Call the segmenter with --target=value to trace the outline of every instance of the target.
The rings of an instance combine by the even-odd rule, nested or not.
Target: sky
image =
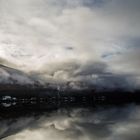
[[[77,89],[82,81],[82,86],[90,86],[93,88],[105,89],[124,88],[128,90],[132,90],[140,87],[140,4],[140,0],[0,0],[0,83],[9,82],[11,83],[15,81],[23,84],[34,83],[34,80],[38,80],[42,83],[49,83],[66,84]],[[47,137],[50,140],[121,140],[139,140],[140,121],[140,108],[134,105],[130,105],[125,107],[117,108],[101,109],[93,111],[79,110],[74,110],[70,113],[58,111],[58,112],[51,115],[43,115],[39,118],[31,117],[15,119],[3,120],[0,121],[0,137],[9,134],[12,135],[3,140],[46,140]],[[11,69],[1,66],[4,65],[14,69]]]
[[[85,84],[108,87],[130,87],[135,88],[139,86],[140,82],[140,71],[139,67],[140,63],[139,59],[140,57],[140,12],[140,0],[89,0],[23,0],[0,0],[0,63],[13,68],[18,69],[31,75],[32,76],[47,82],[57,81],[58,83],[69,82],[73,85],[77,82],[85,81]]]

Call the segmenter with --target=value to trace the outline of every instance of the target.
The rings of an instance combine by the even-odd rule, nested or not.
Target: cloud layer
[[[75,1],[61,0],[60,1],[54,0],[0,0],[0,52],[0,56],[3,61],[1,63],[27,72],[36,76],[42,80],[51,81],[60,81],[58,82],[67,81],[65,82],[81,81],[85,78],[86,83],[95,83],[94,77],[105,77],[108,81],[107,73],[110,73],[114,79],[118,75],[122,75],[123,78],[127,77],[136,83],[135,88],[139,82],[139,73],[140,75],[139,64],[140,51],[139,47],[140,43],[139,41],[140,35],[139,27],[140,19],[140,4],[139,0],[129,0],[125,1],[119,0],[79,0]],[[111,76],[108,77],[111,81]]]

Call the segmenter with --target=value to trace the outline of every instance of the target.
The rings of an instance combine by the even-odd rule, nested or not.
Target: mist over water
[[[0,137],[6,137],[2,139],[5,140],[47,140],[45,139],[54,140],[109,140],[137,140],[139,139],[140,127],[140,107],[132,104],[132,105],[123,106],[119,107],[97,108],[92,110],[85,109],[65,110],[59,110],[55,112],[49,113],[45,113],[41,115],[37,116],[24,117],[6,120],[1,120],[0,126]]]

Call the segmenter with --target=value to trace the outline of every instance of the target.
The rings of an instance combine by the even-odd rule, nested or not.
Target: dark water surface
[[[69,110],[63,109],[51,112],[41,113],[31,113],[24,115],[25,114],[17,115],[11,116],[1,117],[0,122],[0,135],[1,139],[6,140],[133,140],[140,140],[140,107],[132,104],[131,105],[116,107],[107,107],[105,108],[101,107],[94,109],[71,109]]]

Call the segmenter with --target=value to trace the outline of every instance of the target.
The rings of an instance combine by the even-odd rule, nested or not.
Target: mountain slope
[[[23,72],[16,69],[11,68],[3,65],[0,65],[0,84],[13,84],[17,85],[15,84],[22,85],[35,84],[35,80],[27,74]]]

